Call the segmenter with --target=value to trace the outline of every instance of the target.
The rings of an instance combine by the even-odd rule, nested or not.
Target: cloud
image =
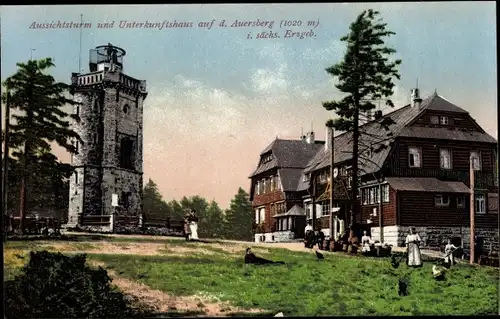
[[[289,85],[288,66],[284,49],[283,44],[275,44],[271,45],[265,46],[259,51],[259,56],[267,61],[270,65],[274,65],[276,67],[260,68],[255,69],[250,77],[251,87],[256,93],[277,96],[285,94],[288,92]]]
[[[305,49],[302,55],[305,60],[310,60],[322,62],[325,61],[336,63],[340,61],[343,57],[346,51],[346,43],[340,41],[335,39],[330,41],[326,46],[316,49],[309,47]]]

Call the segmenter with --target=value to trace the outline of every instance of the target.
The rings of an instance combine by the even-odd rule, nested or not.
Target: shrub
[[[134,313],[124,295],[111,286],[111,280],[106,270],[101,267],[97,269],[90,268],[86,263],[86,255],[77,255],[73,257],[64,256],[60,253],[53,253],[45,251],[31,252],[29,262],[24,267],[21,275],[16,276],[14,280],[5,282],[5,289],[6,317],[11,318],[62,318],[129,317]]]

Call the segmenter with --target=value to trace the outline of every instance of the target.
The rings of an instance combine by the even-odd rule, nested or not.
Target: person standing
[[[191,215],[190,221],[190,225],[191,239],[194,240],[199,240],[197,229],[198,229],[198,219],[196,215],[196,212],[193,208],[191,211],[190,217]]]
[[[365,229],[363,232],[363,235],[361,239],[362,245],[362,253],[368,254],[369,252],[370,254],[371,249],[370,244],[371,246],[371,237],[367,235],[367,231]]]
[[[421,254],[419,246],[421,242],[421,240],[419,236],[416,231],[416,229],[412,227],[409,234],[408,234],[406,238],[407,254],[407,265],[411,267],[421,267],[422,263]]]
[[[189,241],[191,236],[190,223],[191,216],[190,212],[187,212],[184,219],[184,234],[187,242],[188,241]]]
[[[455,250],[459,248],[460,247],[457,247],[452,244],[450,239],[448,239],[447,244],[445,247],[445,263],[451,266],[455,264],[454,256],[453,254]]]
[[[311,224],[311,221],[308,221],[306,226],[304,230],[304,244],[306,248],[311,248],[311,244],[312,238],[310,234],[315,232]]]

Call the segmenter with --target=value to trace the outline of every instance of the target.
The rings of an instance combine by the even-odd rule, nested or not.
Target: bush
[[[5,292],[6,314],[7,318],[67,318],[124,317],[133,315],[133,311],[124,295],[111,286],[111,280],[106,270],[101,267],[92,270],[86,263],[86,255],[79,255],[72,257],[65,256],[60,253],[52,253],[45,251],[31,252],[29,263],[24,266],[22,273],[13,280],[5,282]]]

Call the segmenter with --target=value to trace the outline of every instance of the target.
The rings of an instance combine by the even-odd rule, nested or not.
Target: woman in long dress
[[[455,262],[453,252],[460,247],[457,247],[452,244],[450,239],[449,238],[447,244],[445,247],[445,263],[449,264],[451,266],[455,264]]]
[[[410,231],[409,236],[408,234],[406,238],[407,252],[407,265],[413,267],[421,267],[422,265],[421,253],[420,250],[419,245],[421,242],[421,240],[419,236],[416,232],[415,228],[411,228]]]
[[[192,210],[191,213],[190,223],[191,239],[194,240],[199,240],[197,229],[198,229],[198,219],[195,214],[195,210]]]
[[[184,233],[186,241],[189,241],[191,237],[190,220],[191,218],[190,213],[187,213],[184,219]]]
[[[370,243],[371,245],[371,237],[367,235],[367,231],[365,229],[363,232],[363,235],[361,239],[362,243],[362,252],[366,254],[370,252],[371,250]]]

